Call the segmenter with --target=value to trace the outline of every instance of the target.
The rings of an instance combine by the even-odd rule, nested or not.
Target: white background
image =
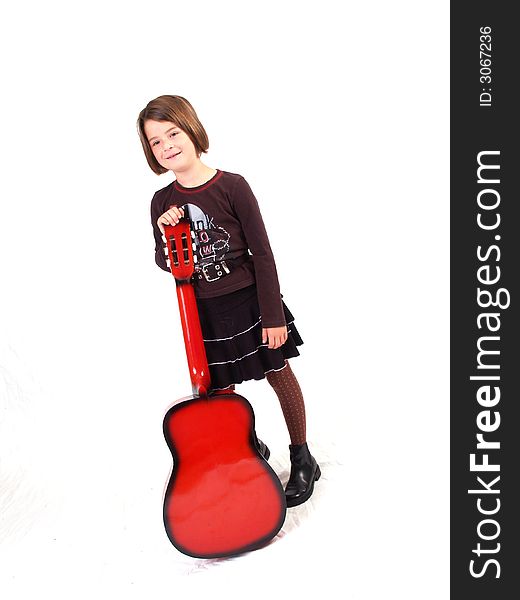
[[[172,598],[184,590],[197,599],[210,591],[216,598],[299,597],[431,599],[448,598],[448,320],[449,6],[447,2],[288,2],[24,2],[2,10],[2,47],[0,269],[0,594],[8,600],[31,597]],[[191,100],[210,137],[207,165],[244,174],[258,198],[276,258],[283,294],[305,341],[301,357],[291,361],[306,397],[309,442],[324,471],[311,502],[291,511],[280,535],[268,547],[238,558],[218,561],[193,560],[175,551],[162,530],[162,493],[172,460],[160,430],[165,407],[190,391],[173,279],[155,266],[148,206],[154,191],[172,181],[169,174],[158,177],[148,169],[135,129],[136,116],[149,100],[161,94],[180,94]],[[285,480],[288,474],[287,434],[276,398],[264,381],[239,387],[255,407],[258,434],[271,445],[273,467]]]

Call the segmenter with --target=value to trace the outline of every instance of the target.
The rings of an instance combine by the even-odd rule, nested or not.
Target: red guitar
[[[257,450],[253,408],[243,396],[232,392],[209,394],[210,378],[193,287],[190,282],[194,269],[191,232],[188,220],[182,219],[178,225],[165,227],[171,271],[175,278],[184,339],[193,391],[193,395],[177,401],[166,413],[163,425],[165,438],[173,456],[173,467],[164,498],[164,523],[169,539],[176,548],[185,554],[201,558],[223,557],[255,549],[265,544],[277,534],[284,522],[286,511],[285,495],[279,479]]]

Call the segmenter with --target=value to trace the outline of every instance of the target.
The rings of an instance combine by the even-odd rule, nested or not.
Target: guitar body
[[[217,392],[208,394],[210,380],[194,292],[190,281],[194,268],[189,223],[183,220],[178,225],[165,227],[171,269],[175,279],[188,364],[194,395],[180,400],[168,409],[164,418],[163,429],[166,441],[173,457],[173,467],[165,493],[163,515],[166,532],[173,545],[184,554],[200,558],[224,557],[255,549],[265,544],[277,534],[284,522],[286,511],[285,493],[277,476],[258,451],[254,426],[254,412],[249,402],[242,396],[233,392]]]
[[[255,442],[253,410],[248,401],[237,393],[219,394],[208,397],[192,397],[171,407],[164,418],[164,435],[173,456],[174,465],[164,499],[164,517],[165,529],[172,544],[183,553],[200,558],[223,557],[255,549],[273,538],[283,525],[286,507],[281,483],[266,461],[259,455]]]

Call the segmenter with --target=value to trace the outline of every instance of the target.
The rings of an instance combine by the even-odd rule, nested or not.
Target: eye
[[[170,135],[170,137],[173,137],[179,133],[177,132],[171,132]]]
[[[154,140],[151,144],[152,147],[158,144],[159,142],[158,140]]]

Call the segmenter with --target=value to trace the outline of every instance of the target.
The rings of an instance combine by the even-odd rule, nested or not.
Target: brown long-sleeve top
[[[182,207],[186,216],[190,217],[192,228],[196,231],[198,265],[202,265],[246,255],[247,260],[241,262],[227,275],[216,281],[209,282],[204,279],[194,278],[195,296],[202,298],[218,297],[256,283],[263,327],[276,327],[285,325],[278,278],[274,259],[257,201],[249,185],[241,175],[218,170],[216,174],[207,182],[197,187],[187,188],[174,181],[154,194],[151,204],[151,217],[155,241],[155,259],[158,266],[170,273],[164,250],[165,246],[156,220],[172,206]]]

